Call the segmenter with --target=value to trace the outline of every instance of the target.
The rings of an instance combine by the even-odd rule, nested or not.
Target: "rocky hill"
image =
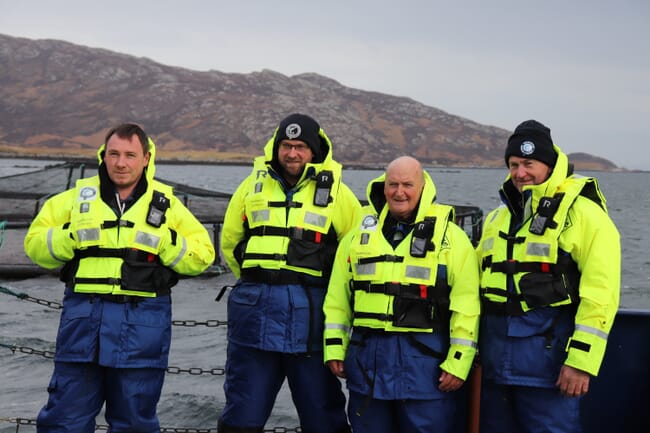
[[[502,151],[509,132],[503,129],[479,124],[407,98],[349,88],[327,77],[309,73],[289,77],[269,70],[247,74],[224,73],[217,71],[202,72],[159,64],[151,60],[54,40],[33,40],[0,35],[0,155],[11,155],[65,157],[92,157],[108,128],[124,121],[138,122],[155,139],[162,159],[214,162],[251,162],[251,155],[258,154],[280,119],[292,112],[303,112],[316,117],[334,143],[334,158],[348,165],[382,165],[399,155],[411,154],[427,165],[503,167]],[[582,154],[572,160],[579,169],[587,161],[590,169],[616,169],[615,165],[605,160]]]

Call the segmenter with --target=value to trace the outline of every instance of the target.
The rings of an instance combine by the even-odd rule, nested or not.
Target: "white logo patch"
[[[531,141],[525,141],[520,145],[520,150],[522,155],[527,156],[533,154],[535,151],[535,144]]]
[[[300,125],[296,123],[292,123],[286,127],[285,132],[288,139],[294,139],[300,136],[301,134],[301,129]]]
[[[377,218],[373,215],[368,215],[363,218],[362,223],[362,229],[365,230],[370,229],[376,226],[378,222]]]
[[[92,187],[84,187],[80,190],[79,195],[79,200],[82,201],[88,201],[93,200],[97,197],[97,192],[96,188]]]

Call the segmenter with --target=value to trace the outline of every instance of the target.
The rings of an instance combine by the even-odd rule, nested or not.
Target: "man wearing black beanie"
[[[319,134],[320,126],[316,120],[306,115],[298,113],[294,113],[282,120],[277,130],[274,142],[274,156],[277,156],[277,151],[280,144],[285,140],[290,141],[292,140],[301,141],[308,146],[312,153],[312,158],[311,162],[316,163],[323,162],[323,148],[327,153],[327,144],[323,144],[322,140]]]
[[[535,120],[528,120],[518,125],[508,141],[504,157],[509,173],[499,192],[503,204],[486,217],[482,236],[477,251],[481,267],[480,290],[482,306],[479,348],[482,367],[480,433],[528,433],[542,431],[557,433],[580,433],[580,397],[587,393],[591,377],[598,374],[604,356],[607,340],[619,303],[621,258],[619,233],[607,213],[606,203],[595,178],[570,175],[568,158],[552,140],[549,128]]]
[[[228,298],[228,345],[224,388],[226,403],[218,423],[218,433],[263,432],[281,385],[287,379],[300,421],[301,431],[307,433],[350,433],[345,409],[346,401],[340,382],[325,365],[323,357],[323,304],[338,242],[355,226],[361,206],[355,195],[341,180],[342,166],[332,158],[332,144],[316,120],[304,114],[294,113],[283,119],[264,147],[264,154],[254,159],[252,172],[233,193],[224,218],[221,243],[224,258],[238,280]]]
[[[550,167],[554,167],[557,159],[557,154],[553,148],[553,143],[549,128],[535,120],[527,120],[518,125],[513,133],[509,138],[505,154],[506,165],[508,165],[509,157],[514,155],[523,158],[535,159],[544,163]]]

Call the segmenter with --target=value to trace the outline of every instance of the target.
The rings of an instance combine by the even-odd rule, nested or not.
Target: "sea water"
[[[60,310],[0,293],[0,433],[16,432],[16,424],[4,421],[9,418],[34,419],[47,398],[47,387],[52,370],[52,362],[49,357],[26,353],[32,350],[53,352]],[[169,366],[204,374],[167,374],[159,406],[159,417],[163,428],[216,429],[217,418],[225,402],[222,389],[224,376],[218,373],[225,364],[226,326],[200,326],[174,326]],[[647,272],[649,261],[645,249],[650,243],[650,233],[647,216],[650,212],[649,173],[599,173],[582,173],[596,176],[608,201],[609,211],[621,234],[623,265],[621,307],[626,308],[650,308],[650,278]],[[479,206],[486,213],[499,204],[497,189],[506,174],[505,169],[452,169],[430,168],[429,172],[437,187],[439,201],[450,204]],[[221,287],[235,282],[230,273],[218,277],[182,279],[173,290],[173,321],[226,321],[226,299],[216,303],[215,298]],[[250,166],[172,165],[159,164],[157,168],[157,177],[200,187],[231,193],[250,171]],[[60,302],[63,290],[62,283],[51,275],[20,280],[0,280],[0,285],[35,298]],[[267,427],[293,429],[299,424],[286,386],[280,393]],[[380,174],[380,170],[344,170],[343,179],[359,197],[364,197],[367,182]],[[0,159],[0,177],[37,169],[52,162],[25,160]],[[23,433],[36,431],[34,426],[21,425],[19,431]],[[23,347],[14,354],[7,346]],[[97,424],[106,424],[100,414]]]

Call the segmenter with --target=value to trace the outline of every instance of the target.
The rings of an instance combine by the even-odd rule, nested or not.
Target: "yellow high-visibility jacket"
[[[150,140],[151,157],[146,172],[146,190],[120,217],[105,200],[115,200],[114,196],[101,194],[102,187],[110,189],[106,173],[78,180],[75,187],[58,194],[47,201],[32,223],[24,240],[25,251],[34,262],[46,268],[52,269],[65,265],[61,274],[68,287],[78,293],[90,293],[155,297],[157,293],[164,293],[178,281],[174,274],[198,275],[213,263],[215,253],[209,234],[205,228],[173,193],[170,187],[154,180],[155,166],[155,144]],[[154,197],[167,205],[160,228],[146,222]],[[97,151],[101,165],[104,146]]]
[[[382,227],[389,213],[384,201],[371,196],[372,191],[384,191],[371,185],[385,182],[384,174],[368,185],[369,202],[359,227],[344,238],[339,247],[324,306],[326,316],[324,342],[326,360],[345,360],[350,340],[350,333],[363,328],[388,334],[405,335],[437,334],[443,349],[443,360],[439,360],[442,369],[462,379],[466,378],[476,351],[480,305],[477,291],[478,275],[475,254],[469,239],[462,229],[453,223],[453,211],[451,207],[435,203],[435,186],[426,172],[425,184],[413,230],[394,248],[383,236]],[[426,308],[433,321],[426,323],[399,320],[402,313],[398,311],[404,300],[415,301],[416,308]],[[419,251],[413,256],[411,246],[419,224],[433,221],[435,217],[433,232],[429,234],[423,257]]]
[[[514,187],[508,177],[501,190],[501,195],[505,205],[494,210],[486,217],[482,237],[477,249],[481,271],[481,293],[487,311],[500,303],[505,305],[506,301],[520,309],[508,322],[507,329],[498,330],[486,323],[481,336],[481,358],[485,365],[493,365],[495,370],[507,360],[496,358],[502,354],[491,352],[491,339],[514,335],[521,337],[532,337],[553,331],[549,326],[558,326],[554,335],[560,335],[562,325],[552,318],[557,314],[556,307],[575,308],[573,324],[564,342],[564,356],[557,358],[554,368],[558,370],[562,363],[597,376],[604,354],[607,340],[619,303],[620,277],[620,234],[607,214],[606,203],[595,179],[574,175],[568,176],[568,160],[565,154],[555,145],[558,158],[552,174],[543,184],[524,187],[524,216],[521,221],[513,221],[510,196]],[[516,363],[523,369],[502,381],[528,385],[538,385],[547,368],[534,362],[523,362]],[[543,359],[546,354],[538,352],[537,359]],[[504,372],[493,372],[500,377]]]
[[[286,190],[278,174],[273,167],[275,133],[265,146],[265,155],[256,158],[252,172],[239,186],[230,200],[224,220],[221,241],[222,252],[229,267],[238,278],[249,269],[282,270],[324,279],[326,285],[338,241],[354,226],[361,206],[355,195],[341,180],[341,165],[333,160],[329,139],[321,128],[319,135],[329,148],[322,162],[307,164],[301,178],[293,188]]]

